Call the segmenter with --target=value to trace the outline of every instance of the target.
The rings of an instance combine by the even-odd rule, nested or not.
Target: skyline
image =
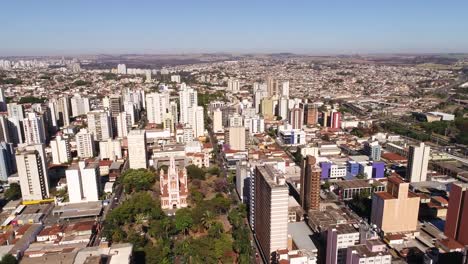
[[[82,55],[87,54],[129,54],[234,53],[269,53],[286,52],[317,55],[332,54],[437,53],[468,53],[468,37],[465,33],[468,17],[462,13],[468,8],[468,2],[452,1],[450,6],[443,2],[427,1],[420,3],[397,1],[390,3],[376,3],[369,1],[354,3],[335,1],[331,4],[297,1],[293,4],[276,1],[249,3],[243,0],[232,3],[219,3],[215,1],[192,2],[176,5],[171,3],[143,1],[132,3],[121,1],[102,1],[95,3],[89,1],[71,2],[49,1],[45,3],[33,2],[26,5],[16,1],[3,4],[5,11],[0,17],[2,27],[0,56]]]

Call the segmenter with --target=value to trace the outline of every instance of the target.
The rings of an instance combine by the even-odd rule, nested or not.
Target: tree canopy
[[[155,181],[155,174],[149,170],[143,169],[137,169],[139,170],[132,169],[128,169],[119,179],[127,193],[142,191],[151,189]]]
[[[9,187],[5,192],[5,199],[10,200],[15,200],[20,199],[22,195],[21,193],[21,189],[19,184],[15,183],[11,183]]]

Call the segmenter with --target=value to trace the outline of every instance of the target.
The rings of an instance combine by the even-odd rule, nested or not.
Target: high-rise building
[[[123,74],[123,75],[127,74],[127,69],[125,64],[118,64],[117,67],[117,73],[119,74]]]
[[[117,134],[116,136],[120,138],[122,138],[127,137],[128,133],[130,130],[132,125],[131,123],[131,119],[130,115],[125,112],[121,112],[120,114],[116,116]]]
[[[360,233],[352,225],[342,224],[343,225],[332,226],[328,228],[327,233],[326,260],[326,264],[346,264],[346,255],[348,247],[350,247],[359,244]]]
[[[307,155],[302,162],[300,186],[301,204],[306,213],[310,210],[320,210],[320,191],[321,169],[316,162],[316,160],[314,156]]]
[[[112,117],[114,117],[116,116],[123,111],[123,107],[122,98],[120,95],[111,95],[109,98],[109,111]]]
[[[233,127],[236,126],[243,126],[243,116],[239,115],[238,113],[234,113],[234,114],[230,116],[229,121],[229,126]]]
[[[101,141],[113,138],[111,119],[109,112],[102,110],[89,111],[87,115],[88,127],[89,131],[94,135],[94,140]]]
[[[229,127],[226,132],[225,139],[227,144],[231,150],[244,151],[246,147],[246,130],[244,126],[239,126],[235,127]]]
[[[2,88],[0,88],[0,112],[3,112],[7,111],[6,96],[5,98],[4,89]]]
[[[46,143],[46,133],[45,128],[44,121],[43,117],[33,112],[34,113],[28,113],[27,118],[23,119],[23,123],[25,142],[28,144],[42,144]]]
[[[41,200],[49,197],[49,182],[45,154],[44,145],[40,144],[35,144],[31,145],[27,145],[17,149],[16,156],[16,161],[22,196],[23,201],[34,200]]]
[[[50,118],[52,131],[57,131],[59,127],[58,120],[58,109],[56,100],[52,100],[48,102],[48,107],[50,114]]]
[[[268,93],[267,88],[265,84],[261,84],[255,83],[254,85],[254,103],[256,111],[256,113],[260,113],[260,111],[261,103],[262,99],[268,97]],[[256,84],[257,86],[257,88],[255,88]]]
[[[172,115],[174,119],[174,124],[179,124],[179,120],[178,107],[177,102],[173,101],[171,101],[169,106],[169,110]]]
[[[270,98],[263,98],[261,101],[261,113],[265,119],[271,120],[272,119],[275,117],[275,100],[274,100]]]
[[[255,192],[253,201],[254,211],[254,232],[259,244],[259,248],[265,261],[269,264],[271,253],[279,249],[286,249],[288,246],[288,209],[289,193],[285,178],[273,165],[267,165],[257,166],[255,170],[255,175],[254,188]]]
[[[0,142],[0,181],[4,182],[8,181],[8,177],[15,172],[16,172],[16,163],[14,149],[13,144],[4,142]]]
[[[71,114],[70,99],[66,96],[62,96],[64,97],[59,98],[57,102],[57,110],[58,116],[57,118],[59,127],[66,127],[70,125],[70,118]]]
[[[332,112],[331,116],[331,120],[330,127],[336,129],[341,128],[341,112],[335,112],[337,111],[333,112]]]
[[[213,122],[212,120],[213,126],[213,132],[216,133],[221,132],[223,131],[222,116],[222,111],[219,109],[215,109],[213,112]]]
[[[248,129],[251,134],[255,134],[264,133],[265,131],[265,125],[264,120],[263,118],[259,116],[256,116],[252,118],[251,117]]]
[[[417,182],[426,181],[427,177],[427,170],[429,161],[430,151],[430,146],[426,146],[422,141],[418,146],[409,146],[407,170],[406,175],[406,179],[411,182]]]
[[[154,124],[162,124],[163,122],[164,116],[169,106],[169,94],[167,93],[151,93],[146,95],[146,110],[147,114],[148,122]]]
[[[146,77],[145,81],[146,83],[150,83],[152,82],[151,71],[152,70],[146,70],[145,73],[145,79]]]
[[[9,143],[13,142],[10,136],[9,122],[7,117],[2,115],[0,115],[0,142],[5,142]]]
[[[368,155],[371,160],[376,161],[380,161],[381,157],[381,146],[380,146],[378,141],[373,141],[369,142],[368,141],[364,142],[364,151],[366,155]]]
[[[187,199],[188,195],[188,185],[187,172],[185,168],[180,169],[176,166],[175,162],[175,158],[171,155],[169,166],[166,173],[161,167],[160,176],[160,188],[161,192],[160,196],[162,209],[175,209],[187,207],[188,203]]]
[[[240,84],[239,80],[232,79],[228,79],[227,84],[227,90],[234,93],[238,92],[240,89]]]
[[[250,188],[250,169],[248,165],[248,162],[244,160],[241,160],[237,162],[236,167],[236,190],[242,202],[246,204],[249,204]]]
[[[187,124],[189,120],[189,114],[190,116],[189,109],[191,107],[196,107],[198,104],[198,100],[197,91],[183,84],[181,85],[182,89],[179,93],[180,115],[180,123],[183,124]]]
[[[66,171],[66,176],[69,198],[69,203],[76,203],[98,201],[101,187],[100,186],[99,162],[90,162],[80,161],[71,165]]]
[[[445,235],[452,239],[456,240],[463,245],[466,246],[468,245],[468,227],[466,226],[468,222],[468,184],[464,183],[452,183],[450,190],[449,202],[445,226]]]
[[[282,120],[287,120],[289,117],[289,99],[285,97],[281,97],[276,101],[278,102],[277,107],[276,116]]]
[[[128,145],[128,151],[129,167],[132,169],[138,169],[142,168],[146,169],[148,167],[148,163],[146,145],[146,130],[133,130],[129,132],[127,137]]]
[[[282,83],[281,92],[281,96],[285,96],[283,97],[289,98],[289,89],[290,91],[289,84],[290,84],[289,81],[285,81]]]
[[[61,138],[63,137],[59,135],[57,135],[55,139],[50,141],[50,145],[52,154],[52,163],[55,164],[60,164],[70,162],[72,158],[71,155],[70,144],[68,139]]]
[[[83,97],[80,96],[82,95],[76,94],[70,99],[71,105],[71,107],[72,117],[76,117],[78,116],[85,115],[90,111],[90,107],[89,98]]]
[[[173,113],[168,112],[166,113],[165,113],[163,121],[163,129],[169,129],[172,135],[173,132],[174,134],[175,128],[174,118],[172,114]]]
[[[318,110],[316,106],[312,104],[306,104],[305,107],[304,111],[305,121],[306,125],[311,126],[317,124],[318,120]]]
[[[15,103],[10,103],[8,104],[7,105],[8,117],[11,118],[15,118],[21,121],[23,120],[25,116],[24,111],[23,105]]]
[[[418,216],[420,200],[419,196],[409,191],[409,183],[405,182],[398,176],[388,176],[387,190],[382,192],[374,192],[372,199],[372,206],[371,223],[375,224],[379,229],[386,233],[410,232],[416,230],[418,221]]]
[[[289,122],[292,126],[292,129],[302,129],[303,125],[304,111],[300,108],[296,107],[292,109],[291,110],[289,113]]]
[[[88,132],[88,130],[86,129],[81,129],[76,135],[76,143],[77,153],[78,157],[83,158],[90,158],[95,156],[95,152],[94,137],[92,133]]]
[[[111,160],[115,161],[117,159],[122,159],[122,149],[121,140],[119,139],[111,140],[113,139],[109,139],[106,141],[100,141],[99,143],[100,157],[102,160]]]
[[[180,75],[171,75],[171,82],[179,83],[181,82],[181,78]]]
[[[188,110],[188,124],[190,125],[194,132],[194,136],[197,137],[203,136],[205,128],[204,127],[204,110],[202,106],[196,106],[194,107],[189,107]]]
[[[279,88],[278,81],[271,77],[268,77],[266,81],[268,94],[269,97],[278,96],[279,96],[280,92],[279,93]]]

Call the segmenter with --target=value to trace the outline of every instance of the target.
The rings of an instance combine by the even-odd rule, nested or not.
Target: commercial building
[[[380,264],[392,264],[392,258],[391,253],[387,251],[386,246],[384,243],[377,239],[372,239],[374,240],[369,240],[365,241],[365,244],[362,244],[348,247],[347,252],[346,260],[346,264],[362,264],[366,263],[371,264],[369,263]]]
[[[288,215],[288,201],[289,197],[288,188],[284,176],[272,165],[258,165],[255,170],[254,190],[255,190],[253,202],[254,210],[254,224],[253,228],[260,247],[263,258],[268,264],[272,253],[279,249],[287,249]]]
[[[80,129],[80,131],[76,134],[75,138],[76,140],[77,156],[81,158],[90,158],[95,156],[95,150],[94,137],[92,133],[88,132],[88,130],[86,129]]]
[[[310,210],[320,210],[320,190],[321,170],[316,161],[315,157],[309,155],[304,158],[302,162],[300,185],[301,204],[304,210],[307,212]]]
[[[71,158],[71,153],[70,144],[68,139],[64,139],[61,135],[57,135],[55,139],[50,141],[50,145],[52,154],[52,163],[55,164],[60,164],[70,162],[72,157]]]
[[[430,146],[426,146],[422,141],[418,146],[410,146],[408,154],[408,163],[407,168],[406,179],[411,182],[419,182],[427,180],[427,170],[429,161],[430,151]]]
[[[160,188],[161,192],[160,196],[162,209],[177,209],[187,207],[188,187],[187,172],[185,168],[179,169],[176,165],[174,156],[170,156],[170,163],[166,173],[162,168],[160,174]]]
[[[88,202],[99,201],[99,196],[101,188],[100,184],[99,163],[95,162],[90,162],[80,161],[77,163],[73,163],[66,171],[66,175],[69,198],[70,203],[75,203]]]
[[[247,161],[243,160],[242,161],[238,161],[236,165],[236,190],[242,202],[248,204],[250,195],[250,184],[251,180],[250,169]]]
[[[44,145],[40,144],[34,144],[18,148],[16,154],[16,161],[22,196],[22,200],[41,200],[49,197],[49,183]]]
[[[364,151],[366,155],[368,155],[371,160],[376,161],[380,161],[381,157],[381,146],[380,146],[378,141],[374,141],[370,142],[366,141],[364,144]]]
[[[420,197],[409,191],[409,183],[405,182],[398,176],[389,176],[387,184],[387,190],[383,192],[374,192],[372,200],[372,206],[371,223],[375,224],[379,229],[386,233],[411,232],[416,230],[417,226],[420,201]]]
[[[127,137],[128,143],[128,151],[129,167],[132,169],[138,169],[142,168],[146,169],[148,167],[148,163],[146,145],[146,130],[131,130]]]
[[[445,235],[452,239],[456,240],[463,245],[466,246],[468,245],[468,229],[467,225],[468,221],[468,184],[464,183],[457,183],[452,183],[450,190],[449,202],[447,215],[446,219],[445,230]]]

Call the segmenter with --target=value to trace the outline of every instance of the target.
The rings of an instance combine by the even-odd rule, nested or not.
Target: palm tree
[[[207,230],[210,228],[213,223],[214,218],[215,218],[213,213],[210,211],[205,211],[202,218],[201,217],[201,222],[204,228]]]

